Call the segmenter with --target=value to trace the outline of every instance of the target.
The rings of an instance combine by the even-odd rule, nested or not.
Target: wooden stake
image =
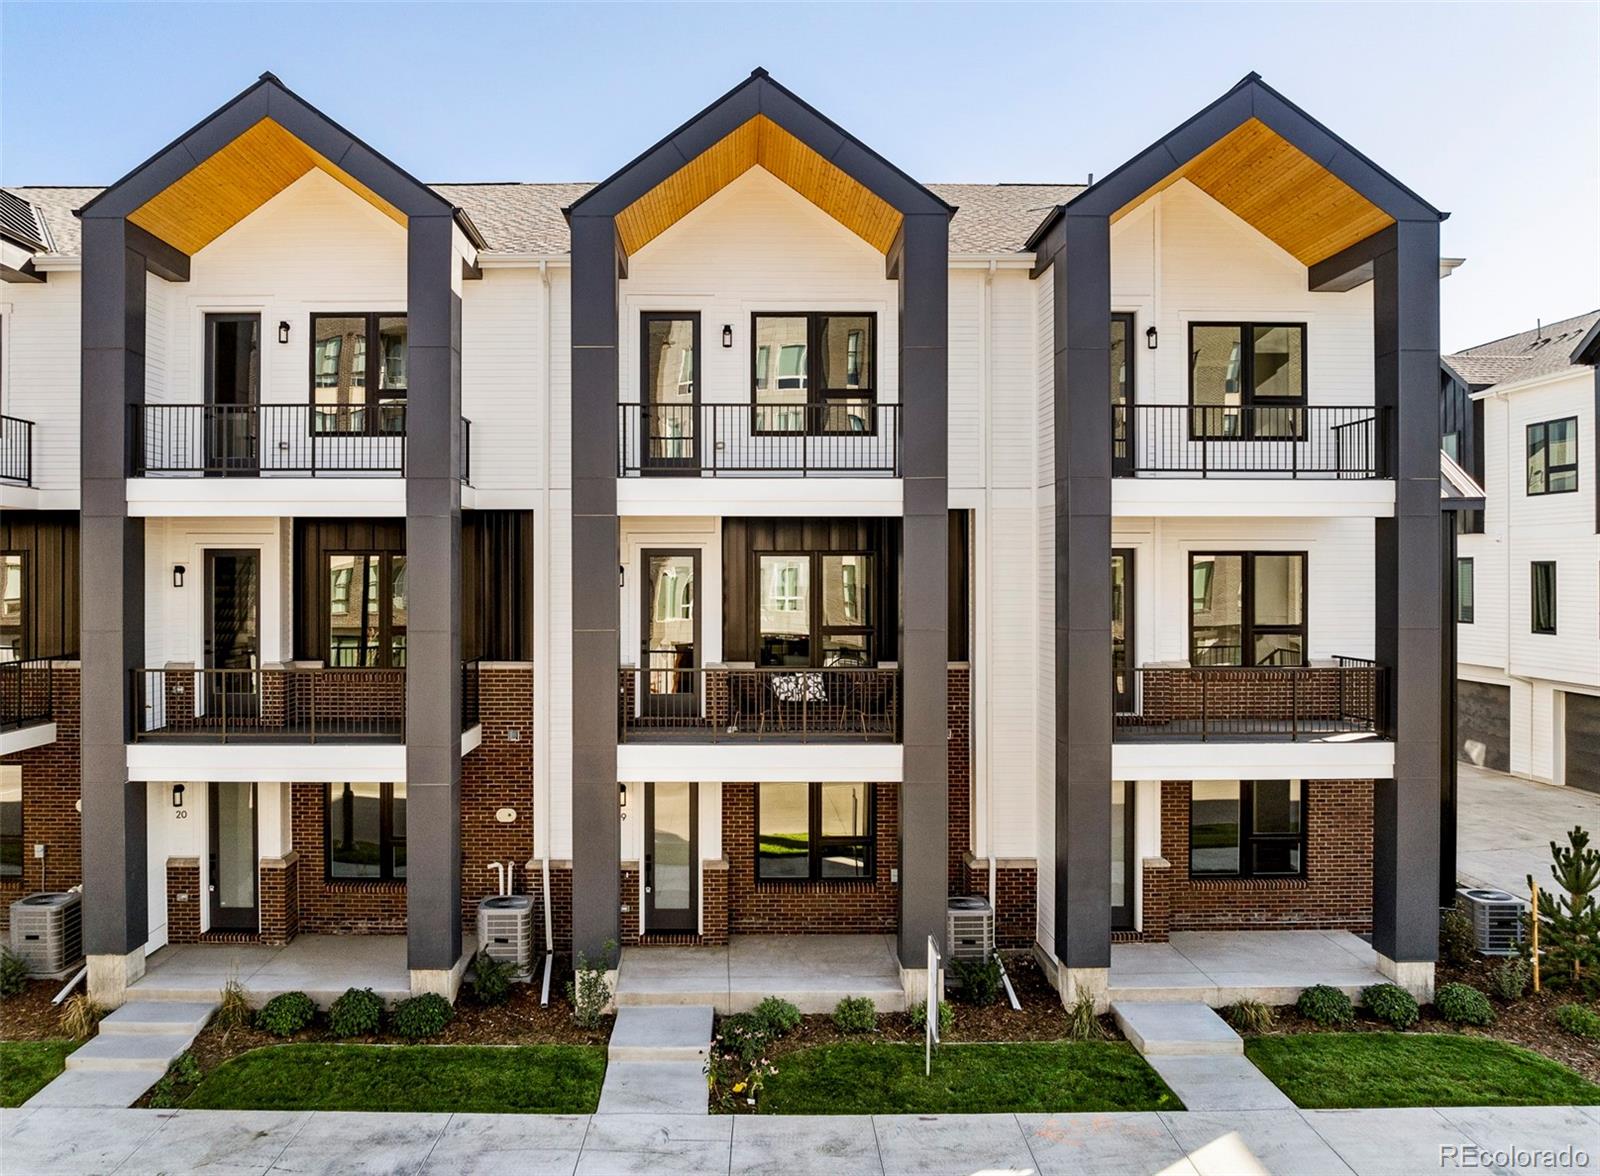
[[[1530,879],[1531,899],[1531,938],[1530,949],[1532,968],[1532,985],[1535,995],[1541,991],[1541,975],[1539,945],[1539,885]]]

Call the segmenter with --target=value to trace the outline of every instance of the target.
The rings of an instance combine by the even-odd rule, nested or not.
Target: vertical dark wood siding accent
[[[0,520],[0,551],[24,553],[24,647],[26,657],[43,657],[79,654],[80,596],[79,568],[80,564],[79,522],[77,512],[6,510]]]
[[[404,553],[406,549],[405,522],[404,518],[340,519],[313,519],[295,519],[294,568],[294,654],[297,659],[326,660],[328,656],[326,624],[328,583],[324,572],[328,553],[347,551]]]
[[[948,610],[948,659],[953,662],[970,661],[970,618],[971,600],[970,561],[971,510],[950,510],[949,515],[948,557],[949,569]]]

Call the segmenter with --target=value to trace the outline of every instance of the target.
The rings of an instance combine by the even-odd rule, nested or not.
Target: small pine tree
[[[1541,890],[1538,903],[1543,969],[1550,981],[1585,988],[1600,986],[1600,908],[1595,892],[1600,886],[1600,851],[1589,847],[1589,833],[1577,826],[1568,833],[1568,845],[1563,847],[1551,841],[1552,863],[1551,874],[1562,894],[1559,898],[1554,890]]]

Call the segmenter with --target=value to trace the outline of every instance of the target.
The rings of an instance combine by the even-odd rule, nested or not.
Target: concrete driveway
[[[1458,783],[1457,878],[1464,884],[1499,888],[1526,899],[1528,895],[1527,876],[1531,874],[1542,887],[1551,882],[1549,842],[1566,843],[1566,832],[1578,825],[1591,832],[1592,843],[1600,838],[1600,796],[1573,788],[1540,784],[1461,762]]]

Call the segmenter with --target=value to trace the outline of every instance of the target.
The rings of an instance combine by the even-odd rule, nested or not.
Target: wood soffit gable
[[[888,254],[903,218],[898,210],[768,117],[758,114],[726,135],[622,210],[614,220],[624,251],[634,253],[754,166],[762,167],[883,254]]]
[[[263,118],[129,215],[128,220],[187,254],[193,255],[313,169],[317,167],[403,227],[409,222],[402,211],[307,145],[271,118]]]
[[[1252,117],[1112,214],[1113,223],[1155,194],[1185,178],[1309,267],[1393,224],[1393,218],[1258,119]]]

